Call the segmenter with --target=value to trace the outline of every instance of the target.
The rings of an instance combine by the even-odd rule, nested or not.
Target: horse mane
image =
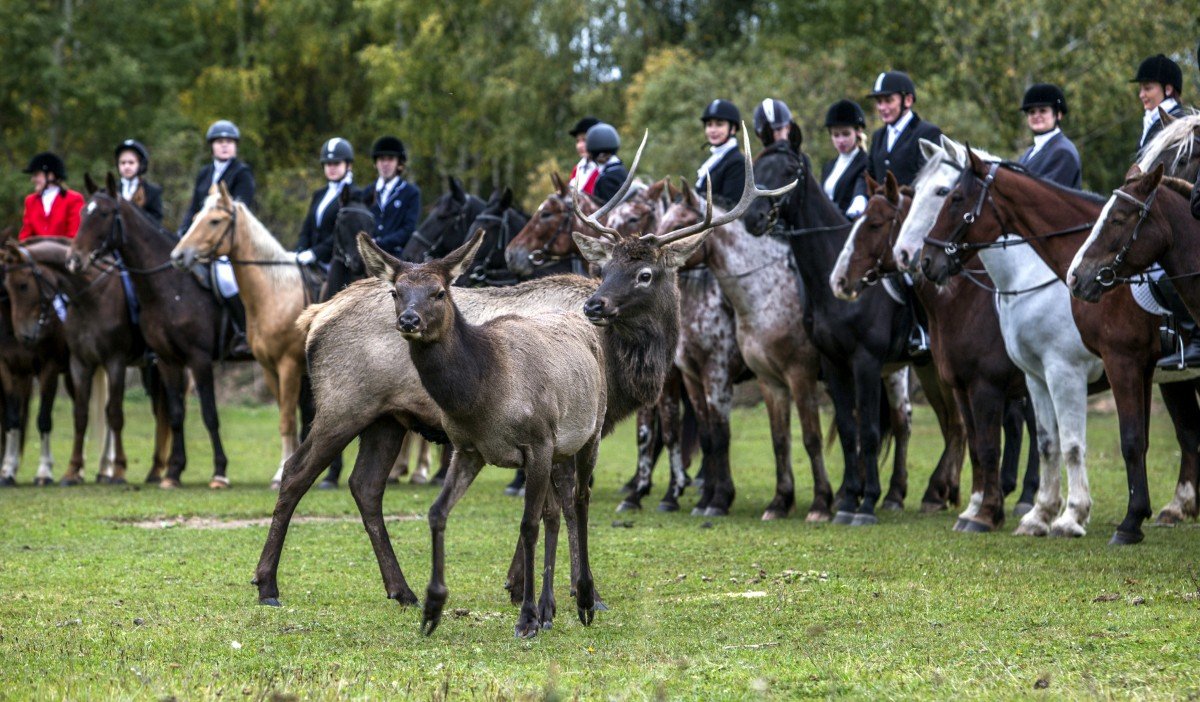
[[[248,206],[240,201],[234,200],[232,204],[240,221],[245,223],[243,231],[248,235],[246,239],[251,249],[250,260],[259,261],[278,261],[285,262],[293,260],[293,254],[287,251],[271,233],[253,214]],[[303,280],[298,267],[293,265],[261,265],[267,278],[275,287],[284,288],[303,286]],[[204,210],[211,209],[220,197],[219,193],[212,193],[206,198]]]
[[[1156,162],[1169,150],[1175,149],[1175,154],[1167,169],[1172,171],[1181,164],[1191,160],[1195,144],[1194,129],[1200,126],[1200,112],[1190,108],[1186,115],[1165,126],[1138,154],[1137,164],[1142,171],[1147,172],[1151,170]]]
[[[1171,176],[1165,176],[1161,178],[1160,186],[1164,186],[1173,191],[1186,198],[1191,198],[1193,194],[1194,188],[1193,184],[1183,179]]]
[[[1102,205],[1108,202],[1108,197],[1094,192],[1072,188],[1034,174],[1020,164],[1012,161],[1000,161],[1000,165],[1007,170],[1018,173],[1070,195],[1086,200],[1093,203]]]

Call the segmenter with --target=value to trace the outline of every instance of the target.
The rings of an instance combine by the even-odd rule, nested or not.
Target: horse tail
[[[98,368],[91,378],[92,388],[90,396],[87,435],[103,442],[108,428],[106,409],[108,401],[109,387],[107,373],[103,368]]]
[[[878,465],[886,464],[895,440],[895,430],[892,413],[894,410],[889,402],[888,394],[885,387],[881,395],[880,422],[880,447]]]
[[[836,421],[831,421],[825,439],[824,451],[830,451],[838,440],[839,433],[838,433]]]

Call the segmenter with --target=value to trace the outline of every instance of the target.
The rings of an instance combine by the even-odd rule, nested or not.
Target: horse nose
[[[909,265],[909,254],[907,250],[901,249],[898,256],[899,261],[901,268],[907,268]]]
[[[419,314],[412,310],[407,310],[398,317],[396,326],[399,331],[406,333],[411,333],[418,330],[421,322]]]

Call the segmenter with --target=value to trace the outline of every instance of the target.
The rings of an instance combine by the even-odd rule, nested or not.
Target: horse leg
[[[296,449],[298,444],[297,431],[297,413],[303,372],[288,358],[283,358],[277,366],[279,394],[277,398],[279,410],[279,429],[282,445],[282,456],[280,468],[272,479],[271,488],[277,490],[284,463]]]
[[[1092,502],[1090,495],[1086,466],[1087,392],[1087,378],[1070,368],[1056,368],[1047,372],[1047,377],[1055,379],[1050,386],[1059,429],[1059,445],[1068,480],[1066,508],[1061,515],[1051,523],[1050,535],[1077,537],[1085,535]],[[1149,409],[1147,396],[1145,407]],[[1149,384],[1145,393],[1149,393]]]
[[[1003,495],[999,480],[1001,449],[1001,428],[1006,411],[1004,389],[995,387],[981,378],[975,378],[959,396],[965,395],[964,409],[961,413],[967,433],[972,467],[972,498],[973,514],[963,516],[955,526],[956,530],[971,532],[989,532],[1002,526],[1004,520]]]
[[[1159,386],[1173,423],[1181,452],[1179,476],[1173,500],[1160,511],[1156,520],[1158,524],[1171,525],[1181,523],[1187,519],[1197,517],[1197,480],[1200,475],[1200,457],[1197,452],[1200,448],[1200,406],[1196,398],[1196,383],[1166,383]]]
[[[40,442],[40,450],[39,463],[34,485],[43,486],[53,485],[53,458],[51,450],[50,437],[52,429],[54,401],[57,393],[59,377],[61,369],[57,362],[46,362],[39,375],[39,410],[37,418],[37,425]]]
[[[851,524],[858,509],[863,490],[861,471],[859,461],[859,451],[858,424],[855,418],[854,391],[854,380],[849,368],[831,363],[825,363],[827,388],[834,405],[834,420],[837,426],[844,459],[844,471],[837,511],[832,521],[834,524],[847,525]],[[879,381],[875,379],[872,383],[878,385]]]
[[[419,438],[417,434],[412,432],[406,433],[394,463],[387,478],[387,484],[399,484],[400,478],[408,474],[410,456],[413,445]]]
[[[669,376],[670,388],[665,387],[656,408],[663,443],[667,452],[670,477],[667,492],[658,505],[658,511],[673,512],[680,510],[678,502],[689,482],[683,455],[683,437],[681,413],[682,376]]]
[[[1014,533],[1018,535],[1044,536],[1049,533],[1050,522],[1055,519],[1061,506],[1061,484],[1060,467],[1061,457],[1058,421],[1055,405],[1044,377],[1027,372],[1026,379],[1038,426],[1037,437],[1041,475],[1034,507],[1023,517]]]
[[[24,431],[26,424],[31,391],[31,377],[26,374],[14,374],[5,388],[6,401],[5,414],[6,444],[3,462],[0,466],[0,480],[10,485],[15,483],[15,476],[22,456],[24,439]]]
[[[171,489],[180,486],[181,474],[186,467],[186,459],[184,439],[184,431],[186,380],[183,366],[171,364],[167,365],[159,362],[159,369],[166,395],[167,414],[171,432],[171,451],[166,475],[160,483],[160,488]]]
[[[957,405],[953,402],[948,389],[944,387],[932,365],[915,369],[931,406],[935,413],[943,436],[945,445],[922,501],[922,512],[930,512],[945,509],[947,504],[959,504],[960,484],[959,475],[962,469],[965,450],[965,428]]]
[[[449,595],[444,578],[445,562],[444,533],[449,513],[457,501],[462,497],[484,465],[478,453],[465,453],[454,449],[444,485],[429,510],[427,517],[431,534],[432,550],[432,565],[430,582],[427,587],[421,626],[422,634],[431,635],[440,622],[442,611]],[[532,570],[531,556],[533,548],[528,548],[525,557]],[[527,577],[525,587],[532,597],[531,583],[532,577]]]
[[[220,435],[220,426],[215,394],[215,388],[213,368],[207,357],[196,360],[189,366],[196,386],[203,422],[209,436],[213,454],[213,475],[209,484],[210,489],[222,489],[230,487],[230,483],[226,475],[227,461]]]
[[[893,471],[888,493],[883,502],[884,509],[899,511],[903,510],[903,503],[907,493],[907,459],[908,447],[911,435],[912,413],[909,385],[909,372],[907,367],[890,375],[884,383],[886,393],[887,407],[881,406],[881,411],[889,411],[891,431],[894,447]]]
[[[875,360],[867,357],[864,349],[861,358],[856,359],[853,370],[855,385],[855,398],[861,458],[865,480],[862,491],[862,501],[852,521],[853,526],[869,526],[878,522],[875,512],[876,504],[882,493],[879,476],[878,458],[881,438],[880,434],[881,394],[880,369]]]
[[[1039,485],[1040,456],[1037,447],[1037,423],[1032,400],[1027,396],[1021,400],[1020,404],[1022,411],[1023,431],[1029,435],[1029,446],[1024,477],[1021,494],[1013,511],[1013,516],[1020,519],[1033,508]]]
[[[392,419],[379,419],[366,428],[361,435],[358,457],[349,480],[349,488],[358,508],[375,553],[389,598],[404,604],[417,604],[417,599],[405,580],[391,545],[382,512],[382,505],[388,471],[401,445],[405,432]]]
[[[1019,480],[1020,456],[1023,433],[1024,418],[1020,399],[1010,399],[1005,402],[1002,427],[1003,445],[1000,474],[1001,490],[1005,497],[1015,491]]]
[[[362,425],[346,423],[339,427],[326,427],[318,421],[308,439],[304,442],[287,462],[268,533],[252,583],[258,587],[260,603],[279,607],[277,579],[278,564],[287,530],[295,507],[327,463],[328,458],[340,451],[363,429]]]
[[[411,484],[421,485],[429,483],[429,472],[432,461],[433,444],[418,435],[416,438],[417,456],[417,466],[410,480]]]
[[[795,506],[795,484],[790,455],[790,410],[791,400],[786,386],[771,383],[764,379],[760,379],[759,385],[765,402],[768,416],[775,462],[776,482],[775,495],[760,518],[765,521],[786,518]]]
[[[95,368],[90,368],[76,356],[72,356],[69,363],[69,370],[74,379],[73,426],[74,432],[72,450],[68,470],[61,480],[63,486],[77,485],[81,482],[84,463],[84,451],[87,428],[89,419],[90,397],[92,390],[91,378],[95,372]],[[98,475],[97,482],[103,477]]]
[[[639,409],[636,416],[637,426],[637,465],[634,475],[627,484],[630,489],[616,509],[617,512],[641,510],[641,500],[650,490],[652,486],[651,480],[653,468],[662,449],[660,416],[655,407],[648,406]]]
[[[709,420],[709,446],[712,458],[706,462],[707,470],[704,491],[710,496],[702,516],[727,516],[736,494],[731,472],[730,453],[731,438],[730,425],[733,385],[730,373],[731,358],[723,357],[709,360],[706,364],[703,380],[704,386],[704,400],[708,406],[707,413]],[[695,508],[692,514],[696,515]]]
[[[1152,515],[1149,496],[1145,462],[1147,448],[1150,396],[1152,388],[1149,371],[1135,361],[1119,358],[1105,360],[1105,369],[1108,374],[1117,406],[1121,440],[1121,448],[1127,471],[1128,501],[1126,514],[1109,543],[1113,545],[1130,545],[1138,543],[1145,538],[1141,527],[1143,521]]]
[[[814,486],[813,502],[806,517],[806,522],[826,522],[832,518],[833,493],[824,460],[820,422],[818,376],[819,367],[815,364],[806,364],[792,375],[789,390],[796,406],[801,427],[802,440],[810,462]]]
[[[154,484],[160,481],[166,470],[170,459],[172,430],[169,418],[167,394],[158,365],[151,361],[142,367],[143,384],[151,400],[151,407],[155,423],[155,436],[151,467],[145,482]]]
[[[105,371],[109,390],[105,410],[105,414],[109,429],[107,435],[112,440],[112,482],[116,484],[126,483],[127,457],[123,444],[123,433],[124,419],[123,404],[125,388],[125,369],[123,360],[116,359],[109,362]]]

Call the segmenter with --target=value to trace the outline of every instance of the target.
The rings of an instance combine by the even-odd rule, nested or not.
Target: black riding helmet
[[[126,139],[117,146],[114,152],[114,160],[118,160],[122,152],[127,151],[131,151],[135,153],[139,160],[139,167],[137,173],[139,176],[145,174],[148,168],[149,160],[149,156],[148,151],[145,146],[138,141],[133,139]]]
[[[1182,70],[1178,64],[1163,54],[1159,54],[1142,60],[1135,77],[1129,82],[1137,83],[1146,82],[1157,82],[1165,86],[1170,85],[1174,87],[1175,91],[1174,97],[1178,98],[1182,90]],[[1198,58],[1200,58],[1200,48],[1198,48]]]
[[[871,98],[881,97],[893,94],[908,94],[913,96],[914,104],[917,98],[915,84],[906,72],[898,71],[887,71],[878,75],[871,91],[866,97]]]
[[[354,159],[353,149],[350,143],[344,138],[336,137],[330,139],[323,143],[320,152],[320,162],[323,164],[334,162],[342,162],[351,163]]]
[[[58,180],[63,181],[67,178],[65,164],[61,158],[52,152],[43,152],[35,155],[23,171],[24,173],[31,174],[36,172],[49,173],[54,174]]]
[[[789,108],[783,101],[772,98],[766,98],[756,106],[753,114],[754,130],[759,134],[768,123],[771,129],[781,129],[788,126],[792,120],[792,115]]]
[[[231,121],[222,119],[215,122],[210,126],[206,133],[206,141],[210,143],[219,138],[227,138],[236,141],[240,141],[240,131],[236,125]]]
[[[379,138],[375,141],[372,147],[372,159],[376,159],[382,156],[394,156],[398,158],[401,163],[406,162],[407,157],[406,150],[402,141],[395,136],[387,135]]]
[[[715,99],[708,104],[699,119],[703,122],[714,119],[728,121],[732,126],[735,132],[741,123],[740,110],[730,101],[722,99]]]
[[[570,136],[577,137],[582,134],[586,134],[590,128],[602,122],[596,118],[590,115],[582,118],[573,126],[569,132]]]
[[[1049,106],[1063,115],[1067,114],[1068,110],[1064,93],[1057,85],[1045,83],[1031,85],[1025,93],[1020,110],[1026,111],[1034,107]]]
[[[824,124],[828,128],[839,126],[848,126],[864,128],[866,124],[865,114],[860,105],[853,101],[844,99],[834,103],[828,108]]]
[[[620,138],[614,127],[608,123],[599,122],[587,130],[586,137],[586,147],[589,154],[594,158],[601,153],[618,153],[620,146]]]

